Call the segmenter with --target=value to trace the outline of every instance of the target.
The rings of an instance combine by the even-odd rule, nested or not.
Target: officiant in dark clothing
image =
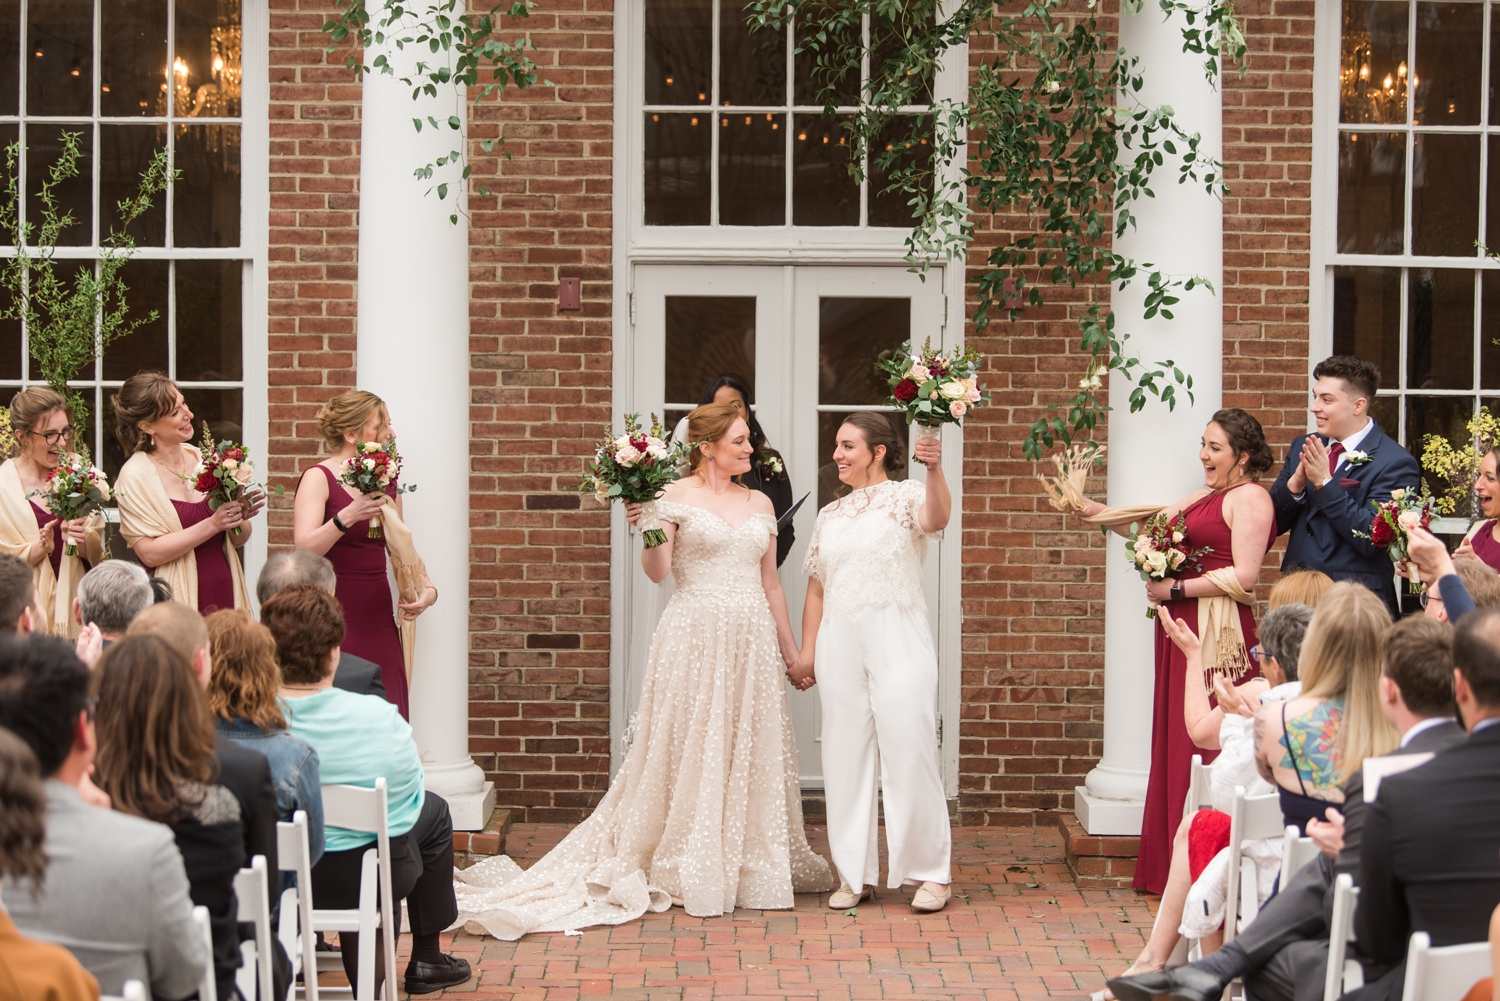
[[[709,382],[700,395],[699,404],[728,403],[739,406],[743,411],[749,427],[752,452],[750,471],[739,477],[745,486],[763,493],[771,500],[778,521],[790,510],[795,499],[784,459],[768,442],[765,434],[752,409],[753,397],[748,385],[736,375],[723,375]],[[776,544],[778,569],[785,560],[795,540],[794,528],[791,520],[779,527]],[[685,417],[672,432],[674,440],[686,440],[686,421]]]

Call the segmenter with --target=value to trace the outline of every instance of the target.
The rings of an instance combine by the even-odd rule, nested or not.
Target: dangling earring
[[[707,460],[711,462],[715,461],[713,455],[709,455]]]

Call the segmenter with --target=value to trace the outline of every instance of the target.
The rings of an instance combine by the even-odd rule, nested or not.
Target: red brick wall
[[[960,737],[960,823],[1031,826],[1072,808],[1072,792],[1102,753],[1104,560],[1117,554],[1097,533],[1057,514],[1041,499],[1019,446],[1030,425],[1083,374],[1084,356],[1076,349],[1078,314],[1106,291],[1097,286],[1070,291],[1048,289],[1048,308],[1025,311],[1017,322],[999,321],[969,340],[989,356],[987,378],[997,405],[967,423],[965,434],[962,710]],[[1248,409],[1261,418],[1278,459],[1305,424],[1308,323],[1313,3],[1254,0],[1237,7],[1250,43],[1246,74],[1223,77],[1225,172],[1232,194],[1225,200],[1224,345],[1224,404]],[[984,271],[982,255],[1011,221],[998,220],[977,240],[970,268],[971,280]],[[982,39],[975,38],[970,64],[990,55]],[[1094,496],[1103,495],[1103,478],[1089,483]],[[1280,563],[1274,550],[1266,567]]]
[[[590,502],[565,491],[611,418],[612,0],[551,0],[510,33],[530,32],[547,86],[471,109],[476,181],[494,194],[471,199],[471,752],[497,785],[499,802],[529,821],[577,821],[600,799],[608,772],[609,519]],[[1103,541],[1041,503],[1018,445],[1030,423],[1082,373],[1075,316],[1101,289],[1051,294],[1052,305],[970,337],[989,357],[995,407],[969,423],[965,447],[960,815],[964,823],[1033,825],[1071,807],[1071,792],[1102,752]],[[319,30],[333,8],[330,0],[271,0],[270,469],[287,488],[318,453],[312,416],[321,403],[354,383],[359,88]],[[1279,451],[1302,424],[1306,369],[1312,2],[1249,0],[1240,7],[1250,41],[1249,71],[1225,77],[1226,216],[1224,401],[1256,411]],[[557,279],[582,278],[585,309],[563,315],[556,308]],[[273,501],[271,544],[290,545],[290,494]],[[477,141],[503,135],[512,159],[481,153]]]

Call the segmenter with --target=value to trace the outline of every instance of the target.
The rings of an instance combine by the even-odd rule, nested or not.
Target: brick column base
[[[1094,836],[1087,833],[1071,812],[1058,816],[1057,824],[1064,837],[1066,861],[1078,887],[1129,888],[1134,877],[1141,838],[1132,836]]]
[[[513,812],[505,809],[495,809],[487,826],[482,831],[456,831],[452,834],[456,868],[464,868],[484,858],[504,853],[506,836],[513,822]]]

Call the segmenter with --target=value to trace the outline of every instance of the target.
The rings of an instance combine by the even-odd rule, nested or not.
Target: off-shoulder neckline
[[[774,515],[763,512],[752,512],[743,523],[737,526],[731,525],[723,516],[712,510],[696,505],[689,504],[685,502],[663,500],[658,502],[658,509],[663,504],[685,508],[711,515],[721,523],[733,533],[737,533],[757,518],[767,518],[775,520]]]

